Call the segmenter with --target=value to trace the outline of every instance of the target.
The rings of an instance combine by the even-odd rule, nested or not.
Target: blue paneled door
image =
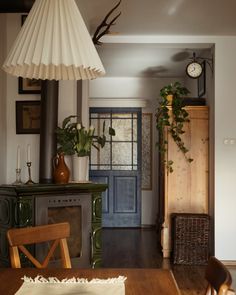
[[[90,159],[90,178],[95,182],[107,183],[109,186],[108,190],[103,194],[103,206],[102,223],[103,227],[139,227],[141,224],[141,108],[90,108],[90,122],[95,128],[97,134],[101,134],[103,123],[105,120],[107,142],[104,148],[99,150],[93,148]],[[111,137],[108,133],[109,125],[116,130],[116,135]]]

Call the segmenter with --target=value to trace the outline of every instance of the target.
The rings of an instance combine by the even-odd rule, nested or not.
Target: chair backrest
[[[230,293],[227,293],[230,289],[232,283],[232,279],[231,275],[228,270],[218,259],[214,257],[210,257],[208,263],[205,274],[205,277],[208,282],[209,283],[207,288],[206,295],[214,295],[212,294],[225,295]]]
[[[47,268],[49,261],[58,245],[60,246],[60,251],[62,263],[63,268],[71,268],[71,263],[66,238],[70,237],[70,227],[69,223],[65,222],[66,223],[58,223],[54,224],[31,227],[21,228],[13,228],[7,231],[7,236],[10,247],[10,254],[11,264],[12,268],[21,268],[19,253],[20,249],[37,268]],[[53,241],[46,257],[41,264],[23,245],[27,245],[44,242],[48,242]]]

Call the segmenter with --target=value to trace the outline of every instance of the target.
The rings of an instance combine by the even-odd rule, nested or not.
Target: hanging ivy
[[[159,140],[157,144],[163,160],[168,172],[173,173],[173,160],[170,159],[166,160],[164,155],[167,151],[168,140],[165,138],[164,133],[165,132],[169,133],[180,150],[183,154],[187,162],[191,163],[194,160],[188,156],[187,153],[189,151],[186,147],[184,142],[181,136],[185,133],[184,128],[185,123],[189,122],[189,116],[188,112],[184,108],[183,101],[183,97],[190,93],[188,89],[182,86],[180,82],[175,82],[174,84],[170,84],[164,87],[160,91],[160,96],[161,98],[159,106],[156,113],[156,127],[159,132]],[[170,104],[168,99],[171,95],[172,100],[171,102],[172,110],[172,114],[170,114]]]

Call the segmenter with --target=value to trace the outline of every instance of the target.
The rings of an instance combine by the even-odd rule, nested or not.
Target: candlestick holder
[[[32,181],[31,176],[31,166],[32,162],[27,162],[28,172],[29,179],[28,180],[25,184],[28,185],[34,184],[36,183]]]
[[[16,178],[15,182],[11,183],[14,185],[21,185],[22,184],[21,177],[21,170],[22,169],[18,168],[16,170]]]

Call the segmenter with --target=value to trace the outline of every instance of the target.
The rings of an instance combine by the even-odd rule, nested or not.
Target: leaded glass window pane
[[[124,142],[126,143],[121,143],[113,142],[112,145],[112,164],[123,165],[131,165],[132,163],[132,143]]]
[[[92,165],[96,164],[103,165],[110,165],[111,151],[111,144],[108,142],[107,141],[105,145],[102,149],[101,147],[98,151],[94,146],[91,151],[91,156],[90,160]]]
[[[137,146],[137,132],[138,124],[137,120],[138,118],[137,113],[133,112],[127,113],[114,113],[110,112],[106,113],[101,113],[90,113],[90,122],[95,128],[96,135],[102,135],[103,122],[105,122],[105,129],[106,143],[104,148],[98,151],[94,148],[92,149],[91,156],[90,164],[92,170],[137,170],[137,159],[138,155]],[[110,136],[109,134],[109,127],[115,128],[116,136]]]
[[[115,130],[116,131],[116,135],[111,139],[114,141],[131,141],[132,139],[132,120],[130,119],[113,119],[112,124],[114,126],[112,126]]]

